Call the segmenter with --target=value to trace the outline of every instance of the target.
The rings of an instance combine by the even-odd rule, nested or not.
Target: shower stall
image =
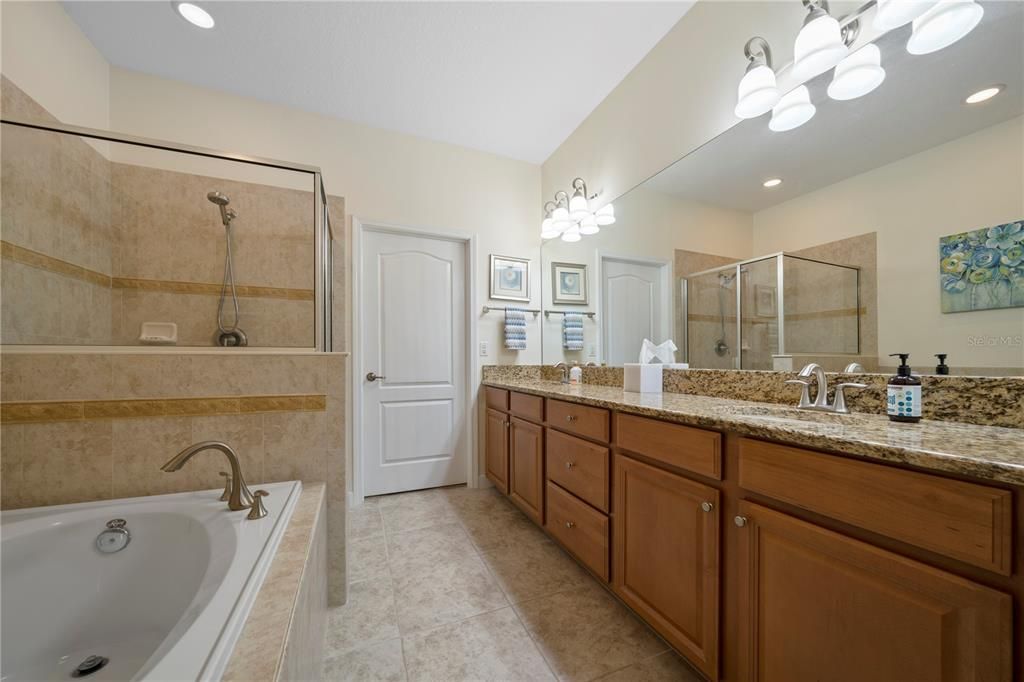
[[[860,351],[860,274],[858,268],[782,253],[776,253],[691,274],[681,280],[685,350],[686,361],[694,368],[747,369],[772,370],[775,356],[792,355],[818,356],[857,355]]]

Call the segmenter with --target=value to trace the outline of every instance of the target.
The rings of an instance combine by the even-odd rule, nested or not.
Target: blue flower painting
[[[939,241],[941,307],[942,313],[948,313],[1024,306],[1024,220],[943,237]]]

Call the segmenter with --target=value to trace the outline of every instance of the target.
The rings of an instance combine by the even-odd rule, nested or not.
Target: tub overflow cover
[[[96,539],[95,544],[98,550],[102,553],[115,553],[120,551],[128,545],[131,539],[130,533],[126,527],[126,521],[123,519],[114,519],[106,523],[106,529],[99,534]]]
[[[103,656],[93,655],[89,655],[83,662],[78,665],[72,675],[72,677],[84,677],[96,672],[108,664],[109,658]]]

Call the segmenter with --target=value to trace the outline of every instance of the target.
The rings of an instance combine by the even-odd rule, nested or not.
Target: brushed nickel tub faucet
[[[227,457],[231,471],[227,498],[229,510],[238,511],[252,507],[254,502],[254,498],[243,478],[238,457],[232,448],[225,443],[218,441],[204,441],[190,446],[181,451],[160,468],[166,472],[174,472],[180,470],[194,455],[206,450],[219,450]]]

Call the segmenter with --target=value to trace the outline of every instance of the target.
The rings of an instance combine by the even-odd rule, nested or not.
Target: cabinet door
[[[752,503],[742,502],[736,524],[740,525],[740,608],[741,638],[740,667],[742,680],[801,682],[828,680],[832,682],[906,682],[913,679],[952,682],[1011,680],[1011,600],[1010,596],[929,566]]]
[[[716,489],[621,455],[615,455],[614,558],[613,587],[620,597],[639,613],[696,666],[714,681],[718,674],[719,551],[719,494]]]
[[[544,483],[543,460],[543,427],[517,418],[511,418],[511,425],[509,459],[510,461],[509,484],[509,497],[530,517],[538,523],[543,523],[543,487]]]
[[[508,481],[509,477],[509,416],[493,409],[487,409],[485,431],[485,474],[504,495],[509,493]]]

